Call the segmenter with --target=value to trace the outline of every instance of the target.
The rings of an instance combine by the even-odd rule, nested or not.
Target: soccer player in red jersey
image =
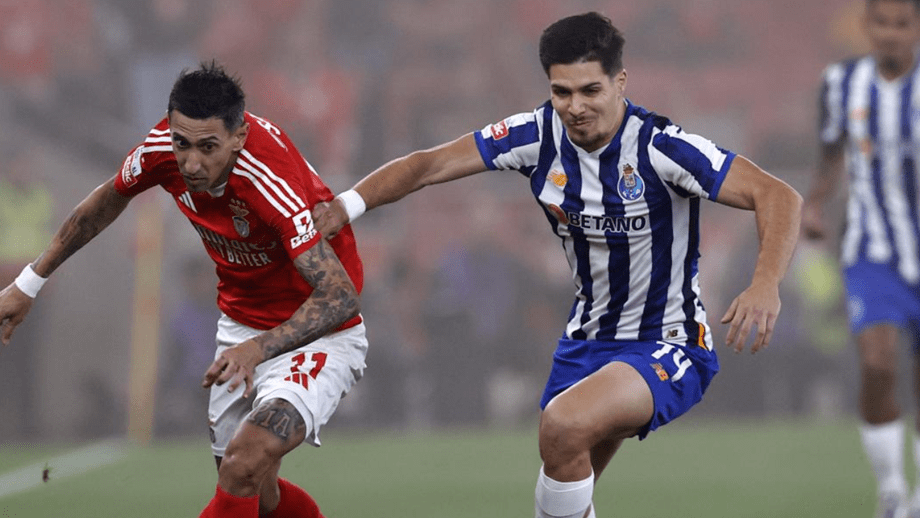
[[[319,447],[319,429],[328,421],[343,396],[363,374],[367,344],[358,302],[364,274],[352,232],[347,228],[326,242],[315,229],[310,210],[334,197],[284,132],[270,122],[245,111],[245,97],[239,83],[214,62],[181,74],[170,93],[167,116],[151,130],[144,142],[129,153],[120,172],[89,194],[73,211],[44,252],[0,293],[0,340],[8,345],[14,328],[24,319],[44,281],[67,259],[119,216],[134,196],[156,185],[168,191],[199,234],[219,277],[217,304],[223,313],[218,324],[216,357],[204,376],[203,387],[210,387],[209,417],[212,446],[219,472],[216,493],[201,517],[322,517],[314,500],[299,487],[277,476],[283,456],[304,442]]]

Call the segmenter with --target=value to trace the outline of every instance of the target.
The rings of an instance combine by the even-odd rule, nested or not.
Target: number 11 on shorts
[[[315,379],[326,363],[327,353],[316,352],[311,355],[311,359],[314,363],[313,368],[307,373],[302,373],[301,368],[306,361],[306,353],[300,353],[291,358],[294,364],[291,368],[292,374],[284,378],[285,381],[290,381],[301,384],[305,389],[309,389],[308,382],[309,377]]]

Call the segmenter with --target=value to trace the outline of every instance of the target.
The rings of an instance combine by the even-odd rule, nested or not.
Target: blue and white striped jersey
[[[697,344],[711,350],[712,341],[698,284],[699,208],[700,198],[714,199],[735,156],[701,137],[685,133],[667,119],[628,102],[622,127],[608,145],[589,154],[571,143],[561,120],[548,101],[531,113],[513,115],[474,134],[485,164],[491,169],[515,169],[526,176],[555,233],[559,236],[573,273],[576,295],[564,336],[571,339],[610,341],[661,340]]]
[[[916,166],[920,158],[920,86],[920,67],[896,81],[888,81],[878,75],[875,58],[869,56],[830,65],[825,69],[821,100],[821,141],[826,144],[842,143],[845,147],[849,186],[846,226],[840,258],[844,265],[851,265],[861,260],[888,265],[896,268],[905,281],[915,284],[920,280],[920,227],[918,223],[918,194],[920,187]]]

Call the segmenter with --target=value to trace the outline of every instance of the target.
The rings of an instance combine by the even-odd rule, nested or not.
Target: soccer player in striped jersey
[[[751,283],[731,304],[721,322],[729,324],[727,342],[736,352],[743,349],[753,328],[757,331],[751,347],[755,353],[769,344],[780,305],[778,289],[792,255],[799,231],[801,198],[795,190],[747,160],[681,128],[625,99],[627,75],[622,62],[623,37],[607,18],[594,12],[562,19],[545,29],[540,41],[540,59],[549,79],[551,99],[531,112],[517,114],[454,141],[388,162],[315,213],[318,227],[326,236],[371,208],[395,201],[424,186],[453,180],[488,170],[516,170],[526,178],[554,233],[560,237],[575,280],[575,299],[557,350],[541,404],[539,448],[543,463],[536,486],[535,511],[537,518],[596,516],[592,503],[594,483],[626,437],[643,438],[698,403],[718,368],[712,335],[701,298],[698,271],[701,199],[755,211],[761,247]]]
[[[16,325],[23,320],[44,280],[72,255],[118,217],[136,195],[158,185],[168,192],[199,234],[219,277],[217,304],[223,313],[218,323],[216,358],[203,376],[203,386],[210,389],[209,417],[212,448],[219,469],[216,494],[200,516],[231,518],[321,518],[318,506],[303,489],[277,476],[283,456],[304,442],[319,447],[319,428],[328,421],[340,401],[364,372],[367,343],[358,302],[364,274],[352,232],[348,228],[329,241],[320,238],[310,214],[316,204],[334,197],[284,132],[267,120],[245,111],[245,97],[239,83],[214,62],[181,74],[170,93],[167,116],[154,127],[142,144],[129,153],[120,172],[81,201],[47,248],[0,296],[0,318],[3,342],[7,344]]]
[[[896,376],[899,364],[899,335],[902,330],[909,334],[915,359],[914,373],[916,388],[920,391],[920,333],[920,208],[917,201],[920,188],[920,69],[917,65],[917,46],[920,41],[920,0],[867,0],[863,25],[872,49],[869,55],[829,65],[823,75],[820,130],[821,156],[817,173],[803,209],[803,229],[807,238],[822,238],[826,235],[823,208],[842,183],[848,183],[846,227],[841,246],[841,262],[851,328],[856,338],[861,373],[859,403],[862,442],[878,481],[878,517],[904,517],[908,488],[903,469],[904,428],[896,392]],[[908,508],[913,518],[920,518],[920,491],[915,491]],[[915,433],[913,442],[916,461],[920,468],[920,436]],[[912,429],[920,427],[920,414]],[[841,181],[845,169],[849,182]]]

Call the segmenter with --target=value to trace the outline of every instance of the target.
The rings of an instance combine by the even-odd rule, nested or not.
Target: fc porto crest
[[[240,236],[244,238],[248,237],[250,233],[250,228],[249,223],[245,218],[249,213],[249,211],[241,206],[237,205],[238,202],[234,199],[229,206],[234,215],[232,218],[233,224],[235,229]]]
[[[618,192],[622,198],[627,201],[633,201],[638,199],[643,196],[645,189],[645,185],[643,180],[631,165],[627,163],[622,168],[622,174],[617,185]]]

